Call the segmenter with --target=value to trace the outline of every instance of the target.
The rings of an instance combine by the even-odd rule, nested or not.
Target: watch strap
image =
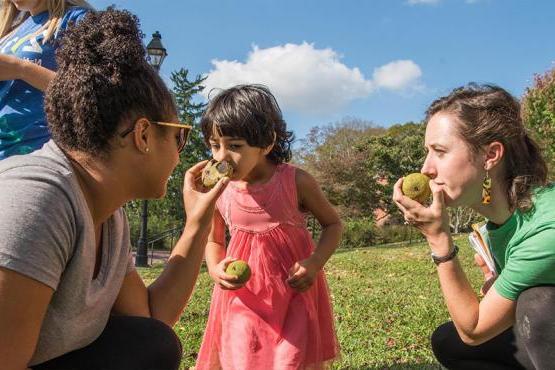
[[[454,245],[454,246],[451,252],[446,255],[442,256],[436,256],[432,251],[431,256],[433,262],[437,265],[441,264],[440,263],[449,261],[453,259],[458,253],[459,249],[457,245]]]

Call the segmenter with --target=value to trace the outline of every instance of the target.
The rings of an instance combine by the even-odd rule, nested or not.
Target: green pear
[[[427,200],[428,200],[431,194],[431,190],[429,184],[430,178],[422,173],[413,173],[408,175],[403,178],[402,191],[404,195],[422,204]]]
[[[226,161],[217,161],[212,158],[205,167],[202,172],[202,182],[205,187],[210,188],[214,186],[221,178],[226,177],[231,177],[233,173],[233,167]]]
[[[247,282],[250,278],[251,274],[251,270],[247,262],[242,260],[237,260],[230,263],[227,267],[225,272],[230,275],[233,275],[237,277],[237,283],[243,283]]]

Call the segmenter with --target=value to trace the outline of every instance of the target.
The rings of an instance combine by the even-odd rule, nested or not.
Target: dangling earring
[[[487,170],[486,171],[486,175],[483,181],[482,188],[482,204],[486,205],[491,203],[491,190],[492,180],[489,176],[489,174]]]

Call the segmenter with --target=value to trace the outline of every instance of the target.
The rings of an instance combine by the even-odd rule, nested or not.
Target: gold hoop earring
[[[489,176],[489,174],[487,170],[486,171],[486,175],[483,181],[482,188],[482,204],[486,205],[491,203],[491,192],[492,180]]]

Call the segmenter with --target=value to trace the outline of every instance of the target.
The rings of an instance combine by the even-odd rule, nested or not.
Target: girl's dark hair
[[[105,11],[89,12],[78,25],[67,30],[55,57],[59,66],[56,76],[47,89],[45,96],[45,109],[50,130],[54,141],[64,148],[78,150],[97,155],[107,154],[110,150],[110,140],[121,131],[120,125],[123,121],[132,122],[141,117],[152,120],[165,121],[176,115],[176,108],[170,92],[156,72],[146,61],[144,47],[137,17],[127,11],[109,8]]]
[[[205,142],[208,146],[215,129],[221,136],[239,137],[245,139],[250,146],[264,148],[270,145],[275,141],[273,148],[267,156],[268,159],[277,164],[287,162],[291,159],[291,152],[290,147],[293,140],[293,133],[287,130],[277,101],[267,87],[260,85],[238,85],[222,91],[211,100],[201,119],[201,126]]]
[[[431,104],[426,113],[426,122],[437,112],[445,112],[453,114],[457,117],[460,123],[458,130],[460,135],[474,152],[478,152],[481,147],[495,141],[502,143],[505,149],[504,160],[506,190],[511,208],[517,208],[525,213],[533,207],[532,198],[532,192],[534,188],[545,185],[547,181],[547,165],[541,154],[539,146],[527,133],[522,120],[519,101],[505,90],[497,86],[471,83],[465,86],[454,89],[449,95],[438,99]]]

